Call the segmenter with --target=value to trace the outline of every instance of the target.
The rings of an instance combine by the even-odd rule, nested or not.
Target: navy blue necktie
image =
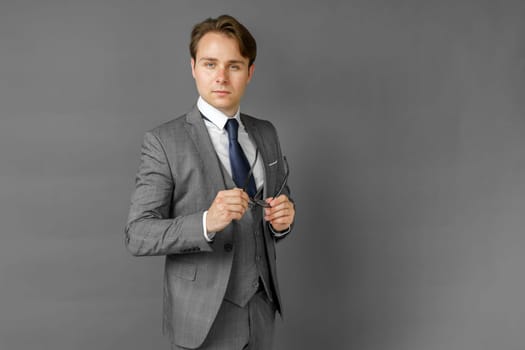
[[[238,141],[238,129],[239,125],[237,120],[234,118],[229,118],[225,126],[229,137],[229,153],[232,173],[232,177],[237,187],[242,188],[245,186],[245,182],[250,170],[250,165]],[[254,179],[252,174],[249,181],[246,189],[249,196],[252,197],[256,194],[256,188]]]

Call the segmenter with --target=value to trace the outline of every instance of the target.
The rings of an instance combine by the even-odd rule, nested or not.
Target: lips
[[[225,90],[213,90],[212,92],[216,94],[222,95],[226,95],[231,93],[230,92]]]

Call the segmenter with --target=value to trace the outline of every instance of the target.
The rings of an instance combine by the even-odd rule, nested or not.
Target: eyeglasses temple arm
[[[276,197],[278,197],[280,195],[284,188],[287,182],[287,180],[289,176],[289,168],[288,163],[286,157],[287,156],[283,156],[284,163],[286,167],[286,171],[284,179],[281,186],[279,190],[275,196]]]

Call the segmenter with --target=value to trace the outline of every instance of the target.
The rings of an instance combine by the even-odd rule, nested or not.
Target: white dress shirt
[[[225,127],[229,117],[208,103],[200,96],[197,102],[198,110],[206,117],[204,121],[214,148],[221,162],[231,177],[231,168],[229,152],[229,142],[228,133]],[[253,164],[256,154],[256,147],[250,138],[240,118],[240,111],[239,109],[233,117],[239,122],[238,135],[238,141],[247,158],[250,166]],[[262,159],[260,152],[253,171],[256,186],[259,190],[264,184],[264,172]]]
[[[229,153],[229,142],[228,133],[225,127],[229,117],[208,103],[200,96],[197,102],[197,107],[201,113],[205,116],[204,122],[218,157],[227,172],[231,177],[231,167]],[[238,135],[238,141],[247,158],[250,165],[251,166],[255,160],[256,154],[256,146],[250,138],[240,118],[240,110],[238,110],[233,117],[239,122]],[[264,186],[264,172],[262,155],[259,153],[256,163],[253,170],[253,174],[257,190]],[[206,222],[207,210],[203,215],[203,229],[204,235],[207,241],[211,242],[215,234],[212,232],[208,233],[206,229]],[[281,233],[275,232],[270,224],[269,226],[275,236],[282,236],[289,232],[289,230]]]

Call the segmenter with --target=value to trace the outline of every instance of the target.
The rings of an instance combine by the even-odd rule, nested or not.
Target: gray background
[[[437,349],[522,349],[525,342],[525,236],[523,230],[525,219],[525,4],[521,1],[299,1],[94,1],[2,1],[0,7],[0,221],[0,349],[166,349],[167,341],[160,336],[162,258],[132,258],[124,248],[123,233],[143,132],[190,109],[197,97],[191,76],[187,46],[191,25],[209,16],[232,13],[251,29],[259,43],[256,75],[247,92],[242,110],[275,122],[292,169],[291,178],[298,210],[295,234],[278,246],[278,260],[286,314],[279,326],[275,349]]]

